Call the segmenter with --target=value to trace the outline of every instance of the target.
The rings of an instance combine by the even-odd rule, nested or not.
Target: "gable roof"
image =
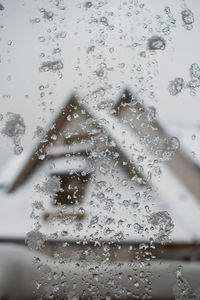
[[[144,130],[142,133],[144,135],[148,133],[152,140],[155,136],[154,133],[163,139],[170,138],[171,135],[167,128],[163,126],[162,122],[154,115],[152,119],[149,123],[146,119],[149,109],[153,111],[153,115],[156,111],[155,108],[151,106],[149,107],[145,106],[143,102],[128,88],[122,93],[115,105],[114,110],[114,115],[122,118],[125,111],[127,119],[127,111],[133,115],[135,113],[134,125],[136,122],[136,130],[140,130],[143,126]],[[191,156],[189,156],[185,148],[186,147],[182,147],[182,141],[180,147],[173,155],[173,159],[168,159],[165,163],[184,184],[189,189],[192,194],[200,200],[200,188],[199,184],[200,180],[200,165],[197,164]],[[132,103],[134,108],[135,112],[133,114],[133,110],[130,111],[130,104]],[[146,121],[151,126],[146,127]],[[141,116],[137,122],[137,115]],[[139,120],[142,119],[142,121]]]
[[[53,144],[53,140],[50,138],[55,135],[57,136],[62,129],[64,128],[67,117],[69,115],[74,111],[77,110],[77,107],[84,109],[89,116],[97,121],[100,126],[105,129],[111,139],[113,139],[112,132],[108,126],[108,121],[107,124],[102,124],[104,123],[103,119],[107,116],[104,114],[99,116],[98,114],[87,107],[80,103],[78,99],[75,95],[71,95],[67,100],[66,103],[60,110],[51,123],[46,133],[45,137],[31,148],[30,153],[26,153],[26,155],[21,155],[22,159],[18,161],[17,170],[18,168],[18,175],[16,171],[15,176],[8,181],[10,181],[7,187],[7,191],[12,192],[20,185],[31,172],[34,168],[40,161],[39,157],[46,154],[45,152],[50,143]],[[117,144],[117,148],[120,152],[120,156],[123,161],[127,160],[126,161],[126,167],[130,172],[132,167],[129,164],[123,149],[118,146]],[[68,140],[73,141],[73,136]]]
[[[148,166],[153,163],[155,159],[154,154],[148,152],[144,144],[141,144],[139,139],[135,132],[126,126],[116,116],[104,111],[96,111],[88,107],[85,108],[84,104],[80,103],[76,96],[72,95],[66,102],[51,124],[43,141],[39,141],[28,155],[25,155],[23,163],[17,175],[13,180],[8,187],[9,192],[16,190],[19,185],[23,182],[33,169],[40,161],[39,156],[44,154],[50,142],[53,135],[57,135],[63,128],[67,116],[79,107],[83,108],[91,118],[95,120],[100,127],[104,129],[106,133],[116,144],[116,148],[120,155],[120,161],[127,170],[129,175],[133,181],[137,179],[139,173],[139,180],[148,185],[153,187],[155,193],[159,200],[166,204],[174,218],[184,225],[185,235],[189,236],[191,235],[193,240],[195,239],[200,240],[199,228],[200,212],[200,206],[197,200],[177,177],[171,169],[166,165],[162,165],[162,177],[152,175]],[[144,158],[143,163],[138,163],[138,156],[143,156]],[[180,197],[181,193],[185,195],[186,200],[183,202]],[[170,190],[168,186],[172,187]]]
[[[6,186],[7,191],[10,192],[14,191],[26,178],[40,161],[39,157],[45,154],[46,149],[52,141],[51,137],[58,134],[62,129],[64,127],[67,116],[79,107],[85,110],[90,117],[96,120],[104,129],[109,135],[111,139],[115,139],[113,135],[114,131],[109,129],[109,122],[117,124],[117,119],[122,116],[123,116],[123,111],[130,109],[130,104],[132,102],[135,112],[134,124],[138,122],[137,115],[142,116],[144,122],[144,118],[148,110],[136,95],[129,89],[125,88],[115,103],[114,107],[111,114],[117,118],[108,120],[110,114],[103,111],[96,111],[85,105],[78,100],[78,96],[72,94],[67,100],[55,116],[53,120],[47,128],[45,137],[41,140],[37,141],[30,149],[31,150],[23,153],[19,158],[11,160],[1,173],[0,178],[0,184]],[[188,155],[185,152],[181,147],[180,149],[174,153],[175,159],[165,162],[168,166],[190,190],[194,196],[200,199],[200,187],[198,183],[200,180],[200,169]],[[157,130],[155,134],[168,139],[169,135],[165,128],[162,126],[160,121],[155,118],[151,121],[150,132],[150,136],[152,133],[152,127]],[[137,162],[131,160],[132,164],[131,164],[124,147],[120,151],[121,162],[122,161],[126,162],[124,164],[130,173],[133,168],[133,163],[136,167]],[[138,138],[134,138],[135,148],[138,151],[144,151],[140,144]],[[149,176],[144,172],[137,172],[137,175],[144,177],[145,176]],[[140,119],[138,124],[136,126],[144,127],[146,131],[150,131],[142,125]],[[77,137],[73,136],[69,138],[69,142],[74,140],[72,139]],[[12,169],[12,176],[9,170],[9,164]],[[118,141],[117,147],[119,151],[119,147],[120,141]],[[147,148],[145,151],[150,152]],[[188,179],[192,177],[192,181]],[[133,115],[133,110],[131,112]]]

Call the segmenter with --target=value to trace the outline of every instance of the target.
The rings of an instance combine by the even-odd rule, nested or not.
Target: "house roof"
[[[144,144],[141,144],[136,134],[128,127],[113,115],[103,110],[97,111],[87,106],[85,108],[87,112],[113,140],[121,156],[121,163],[130,168],[127,162],[137,169],[142,176],[153,189],[152,195],[154,199],[151,204],[142,196],[142,207],[139,216],[138,225],[141,221],[141,217],[145,219],[147,214],[145,207],[149,205],[153,211],[167,211],[171,214],[175,227],[174,231],[172,235],[174,241],[180,240],[190,242],[196,240],[200,240],[200,234],[198,229],[200,217],[200,205],[198,201],[170,169],[167,165],[162,165],[162,175],[160,176],[151,174],[149,167],[155,160],[153,153],[149,153]],[[7,171],[7,175],[3,179],[4,184],[7,184],[9,194],[2,192],[2,202],[1,219],[5,226],[1,229],[0,236],[18,236],[23,237],[30,230],[33,223],[30,217],[32,202],[37,199],[48,199],[49,195],[41,195],[35,188],[45,175],[47,170],[49,170],[48,161],[44,163],[40,171],[36,170],[28,184],[21,185],[19,189],[14,190],[18,183],[23,181],[28,174],[38,162],[38,152],[41,156],[47,148],[51,136],[57,134],[62,127],[65,119],[71,109],[73,109],[74,104],[84,106],[76,97],[71,96],[53,121],[50,126],[45,138],[42,142],[36,143],[27,155],[20,157],[22,161],[19,165],[18,173],[17,177],[9,178],[9,174],[12,170],[11,166]],[[107,201],[112,206],[113,191],[111,199],[107,196],[105,201],[99,207],[100,199],[93,200],[99,197],[93,182],[85,197],[87,199],[86,210],[91,211],[90,219],[96,217],[100,219]],[[79,237],[111,239],[112,235],[116,235],[120,227],[116,225],[116,221],[108,227],[111,228],[111,232],[107,233],[101,229],[102,224],[98,226],[99,234],[96,233],[96,227],[92,225],[88,231],[89,222],[84,228]],[[111,173],[106,180],[106,181],[115,187],[115,193],[122,193],[126,199],[129,207],[129,199],[136,198],[135,193],[131,189],[128,191],[127,186],[122,184],[119,187],[115,177],[114,179]],[[131,216],[132,211],[128,211],[126,205],[119,200],[113,212],[113,218],[117,220],[126,223]],[[148,233],[139,234],[140,230],[131,228],[121,230],[124,231],[125,239],[149,239]],[[119,166],[121,174],[121,182],[124,178],[130,185],[134,182],[135,178],[126,172]],[[47,234],[61,228],[55,225],[50,228],[45,224],[43,229]],[[98,171],[102,162],[100,158],[97,169],[97,175],[101,177],[103,182],[105,176]],[[144,160],[138,164],[138,156],[143,156]],[[95,203],[92,211],[90,203],[92,200]],[[137,190],[142,192],[142,187],[137,186]],[[109,220],[110,213],[105,213]],[[11,226],[16,220],[16,227]],[[99,224],[106,221],[102,219]],[[10,212],[9,217],[6,212]],[[138,223],[134,220],[134,224]]]

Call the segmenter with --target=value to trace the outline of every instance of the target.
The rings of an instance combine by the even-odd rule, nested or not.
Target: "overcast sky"
[[[14,112],[20,114],[24,120],[26,127],[26,131],[22,141],[23,149],[27,149],[32,145],[35,130],[37,126],[46,127],[56,112],[74,89],[83,97],[89,94],[94,96],[85,97],[85,102],[94,109],[100,101],[113,102],[124,87],[128,86],[148,105],[154,106],[157,111],[157,117],[172,134],[180,137],[182,144],[189,153],[200,160],[200,90],[196,89],[196,95],[191,95],[189,88],[185,88],[176,96],[171,96],[168,90],[169,81],[181,76],[186,84],[190,81],[190,66],[194,63],[200,64],[199,50],[200,46],[200,0],[185,1],[159,0],[133,1],[129,0],[125,1],[116,0],[102,1],[49,1],[41,0],[9,1],[1,0],[4,9],[0,11],[1,36],[0,51],[1,55],[0,68],[0,82],[1,112],[4,118],[1,122],[1,130],[4,126],[7,112]],[[3,165],[13,152],[13,144],[8,137],[1,136],[0,165]],[[147,46],[150,37],[157,35],[165,39],[166,46],[164,50],[150,51]],[[64,68],[55,72],[41,72],[42,63],[58,60],[62,62]],[[187,30],[183,25],[181,12],[186,9],[190,9],[194,16],[194,22],[191,29]],[[94,95],[95,91],[101,87],[105,88],[105,95]],[[163,11],[166,7],[170,7],[172,16]]]

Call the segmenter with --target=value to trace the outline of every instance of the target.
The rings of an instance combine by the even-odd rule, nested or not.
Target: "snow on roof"
[[[86,153],[90,151],[92,147],[90,142],[86,142],[88,143],[82,143],[70,145],[59,146],[55,146],[48,149],[47,150],[47,156],[57,156],[69,154],[79,153],[86,152]]]
[[[51,223],[43,221],[41,231],[49,237],[55,232],[59,232],[66,231],[66,224],[67,226],[68,238],[73,241],[86,239],[89,240],[120,241],[148,241],[151,234],[145,231],[144,228],[148,225],[146,206],[153,212],[169,210],[168,203],[163,201],[158,195],[153,196],[154,200],[151,202],[143,197],[144,186],[136,186],[130,180],[127,174],[121,167],[110,160],[104,159],[99,159],[94,170],[94,177],[99,179],[95,182],[89,181],[84,200],[80,206],[73,207],[69,207],[68,212],[82,210],[84,209],[86,216],[81,222],[80,229],[78,230],[80,222],[70,218],[65,220],[65,222],[55,221]],[[52,205],[51,194],[43,193],[39,187],[42,187],[48,173],[51,168],[48,163],[44,163],[40,169],[36,170],[31,178],[19,189],[12,193],[6,194],[1,193],[1,204],[0,219],[1,217],[0,238],[25,238],[27,232],[32,230],[35,221],[31,217],[35,203],[40,203],[44,209],[37,212],[42,214],[46,211],[55,212],[56,208]],[[184,221],[173,217],[173,222],[175,226],[171,236],[173,242],[189,242],[193,241],[195,237],[193,231],[187,230]],[[137,199],[136,193],[141,193],[141,198]],[[140,225],[143,219],[144,224],[143,230]],[[105,165],[108,172],[105,177]],[[61,208],[57,207],[57,212],[61,211]],[[66,239],[63,235],[60,239]],[[102,163],[104,168],[102,174]]]
[[[159,211],[167,211],[171,214],[175,227],[172,236],[173,241],[178,241],[191,242],[195,240],[200,240],[200,235],[198,228],[200,217],[200,206],[197,200],[189,192],[173,173],[163,164],[162,173],[160,177],[152,177],[150,182],[153,187],[153,197],[152,208],[154,212]],[[42,198],[47,205],[47,209],[51,209],[51,203],[47,195],[42,195],[33,188],[45,178],[46,174],[67,171],[66,159],[58,159],[54,161],[54,169],[49,168],[48,163],[44,163],[42,170],[36,172],[31,180],[12,195],[6,195],[2,193],[1,212],[1,219],[5,226],[0,232],[0,236],[24,237],[30,229],[32,222],[30,219],[30,215],[32,208],[32,201],[38,199],[38,202]],[[85,236],[87,239],[96,238],[110,240],[112,236],[119,232],[119,226],[116,226],[116,222],[128,222],[130,218],[130,223],[137,222],[132,220],[131,215],[133,211],[129,209],[113,195],[110,200],[106,196],[105,202],[99,201],[96,186],[90,182],[90,188],[88,188],[85,197],[86,201],[83,205],[86,212],[86,220],[82,220],[83,228],[79,236],[76,230],[76,222],[70,226],[72,234],[70,236],[71,239],[81,239]],[[123,125],[114,117],[105,112],[101,112],[89,109],[89,112],[106,131],[112,138],[121,152],[125,153],[126,157],[136,166],[138,165],[137,160],[138,155],[143,154],[145,158],[142,164],[144,176],[148,177],[148,165],[154,158],[152,155],[146,152],[145,146],[140,144],[138,139],[130,129]],[[117,183],[116,180],[119,176],[115,177],[111,174],[103,174],[99,173],[103,162],[100,158],[100,162],[96,165],[95,176],[107,185],[113,186],[115,195],[121,194],[124,200],[131,201],[137,196],[125,185]],[[125,240],[148,240],[150,235],[143,233],[142,235],[131,227],[121,227]],[[68,161],[68,165],[69,169],[74,168],[80,169],[88,167],[86,161],[80,158],[74,161]],[[65,224],[54,224],[52,228],[48,223],[43,223],[43,231],[48,234],[65,227]],[[126,180],[130,186],[133,184],[125,171],[119,168],[120,181]],[[142,199],[142,207],[143,213],[138,214],[138,225],[141,221],[141,217],[145,219],[147,214],[143,208],[150,203],[145,203],[146,199]],[[105,220],[106,214],[108,219],[114,217],[115,222],[109,226],[111,232],[106,232],[105,225]],[[109,203],[115,206],[112,214],[105,212],[103,207]],[[93,216],[99,218],[98,224],[95,226],[88,227]],[[104,231],[100,230],[97,235],[97,226],[103,226]],[[107,168],[112,170],[112,165],[110,161]],[[139,191],[143,187],[137,186],[135,190]],[[15,211],[8,218],[8,212]],[[91,207],[91,201],[95,203]],[[17,226],[13,227],[14,222]],[[115,165],[114,170],[117,169]]]
[[[165,129],[171,134],[179,138],[183,152],[187,158],[188,159],[192,160],[194,164],[198,166],[200,169],[200,124],[186,124],[186,123],[181,125],[172,123],[173,124],[168,124],[168,128]]]
[[[5,169],[1,173],[2,185],[5,185],[5,181],[9,182],[11,186],[14,180],[17,175],[17,168],[19,173],[23,169],[24,163],[27,163],[31,158],[31,156],[28,157],[28,152],[27,150],[25,155],[24,153],[20,158],[17,157],[13,159],[11,163],[9,161],[10,166],[15,165],[13,176],[9,177],[5,171]],[[66,146],[62,146],[50,148],[47,151],[48,154],[53,156],[58,155],[62,155],[66,151],[69,153],[76,152],[89,151],[91,147],[90,142],[82,144],[83,143]],[[79,101],[80,103],[84,102],[83,106],[85,106],[86,110],[90,112],[98,121],[102,125],[106,125],[106,130],[108,129],[110,120],[108,120],[109,113],[104,112],[106,111],[91,109],[89,104],[85,104],[85,101]],[[70,103],[72,99],[78,99],[72,93],[71,96],[66,99],[63,103],[60,110],[58,110],[54,117],[53,121],[50,122],[49,126],[47,126],[46,133],[48,134],[49,130],[54,127],[59,118],[63,116],[63,112]],[[141,153],[144,152],[144,148],[139,144],[137,138],[131,137],[131,140],[135,142],[129,145],[129,150],[134,147],[135,150]],[[161,122],[158,118],[158,123],[162,129],[168,134],[174,131],[170,130],[170,126],[166,127],[165,122]],[[34,153],[38,146],[41,142],[39,138],[30,149],[29,146],[29,153]],[[191,160],[192,157],[187,149],[189,148],[181,147],[181,150],[185,151],[186,155],[188,154]],[[118,97],[115,98],[115,102],[121,97],[122,93],[118,93]],[[137,154],[135,156],[133,150],[131,160],[134,161],[134,155],[137,159]],[[111,137],[113,132],[110,129],[109,133]],[[121,149],[121,151],[125,151],[124,145]],[[107,122],[104,118],[105,115],[107,115]],[[126,88],[123,93],[130,90]],[[147,171],[148,167],[144,168],[144,174],[146,169]],[[194,160],[197,164],[198,159]],[[196,142],[197,148],[198,150],[198,144]],[[132,90],[130,94],[133,94]],[[115,125],[117,122],[115,119]],[[183,146],[187,144],[183,143]],[[27,156],[27,159],[24,157]],[[8,171],[7,167],[6,168]]]
[[[20,155],[14,155],[9,159],[5,165],[1,170],[0,175],[0,186],[3,188],[9,188],[9,187],[15,180],[19,173],[27,162],[30,157],[30,153],[27,151],[22,151],[24,152]]]
[[[155,205],[158,210],[171,212],[170,213],[175,224],[175,229],[172,234],[173,240],[180,240],[189,241],[197,239],[200,240],[200,235],[198,228],[200,217],[200,206],[198,202],[187,190],[174,174],[164,165],[162,167],[162,174],[160,178],[156,177],[149,178],[150,182],[154,188]],[[117,148],[123,153],[133,165],[138,166],[137,156],[144,154],[145,160],[140,164],[143,168],[142,174],[148,179],[148,164],[153,161],[154,157],[146,151],[145,146],[140,144],[138,139],[132,131],[113,116],[103,111],[96,111],[87,107],[89,112],[106,131],[116,144]],[[38,172],[36,172],[29,184],[28,190],[26,185],[21,187],[20,190],[6,197],[6,202],[2,201],[2,214],[6,216],[6,211],[15,211],[15,214],[11,214],[12,221],[7,218],[4,222],[6,226],[0,235],[7,236],[25,236],[28,230],[28,226],[32,223],[29,219],[32,203],[27,204],[27,196],[30,199],[36,199],[41,197],[33,188],[32,184],[39,182]],[[48,172],[54,174],[60,172],[65,172],[74,169],[78,170],[88,168],[87,160],[80,157],[72,160],[64,158],[57,159],[53,161],[54,168],[52,169],[52,164]],[[127,212],[127,208],[123,210],[122,206],[118,204],[115,208],[114,219],[120,219],[124,215],[124,219],[128,219]],[[85,209],[93,215],[91,207],[87,204],[96,190],[95,186],[87,190]],[[127,231],[123,229],[126,239],[141,239],[141,234],[138,234],[131,229]],[[18,163],[13,164],[16,169],[15,176],[18,169],[27,158],[26,153],[19,158]],[[118,188],[120,193],[127,196],[131,200],[134,194],[127,195],[127,189],[120,185]],[[12,168],[12,163],[5,173],[5,177],[4,182],[9,181]],[[106,181],[113,185],[117,192],[117,184],[113,182],[112,176],[108,178],[106,174]],[[90,238],[92,231],[96,232],[96,227],[95,230],[84,230],[81,235],[89,236]],[[123,179],[127,177],[127,181],[131,182],[126,173],[122,169],[120,172]],[[105,238],[110,239],[110,235],[105,233],[101,233],[101,238]],[[99,212],[95,209],[95,215],[102,214],[103,207],[100,207]],[[43,174],[47,174],[47,163],[45,163],[43,169]],[[48,233],[50,231],[47,224],[43,226]],[[11,226],[16,218],[16,228]],[[59,148],[55,151],[62,152],[65,148]],[[148,239],[147,235],[143,233],[143,239]],[[116,231],[116,224],[113,225],[113,231]],[[21,221],[21,225],[17,221],[20,217]],[[72,146],[78,150],[77,145]],[[21,218],[20,215],[22,215],[27,217]],[[100,167],[100,165],[97,169],[97,174]],[[26,210],[30,212],[25,213]],[[53,230],[55,231],[55,224]]]
[[[164,201],[167,205],[169,209],[170,213],[172,213],[175,219],[182,220],[183,227],[187,231],[189,230],[194,238],[200,239],[199,225],[200,223],[200,207],[199,200],[194,197],[185,187],[171,170],[164,164],[162,164],[162,173],[160,177],[156,176],[151,176],[150,182],[153,187],[158,189],[159,201]],[[141,146],[136,136],[129,128],[122,125],[119,121],[115,119],[110,115],[103,112],[102,113],[93,111],[92,114],[102,123],[103,123],[107,131],[112,137],[116,143],[119,148],[125,153],[127,157],[133,164],[137,166],[138,164],[136,160],[138,154],[143,154],[147,157],[142,164],[140,163],[143,167],[143,172],[146,178],[148,178],[148,164],[156,158],[146,151],[145,146]]]
[[[51,171],[50,169],[50,174],[56,174],[54,175],[65,174],[73,174],[73,173],[82,171],[86,171],[89,169],[89,165],[87,159],[84,157],[80,157],[69,156],[69,157],[53,159],[55,160],[51,161],[51,162],[53,166]]]
[[[166,116],[167,109],[165,110],[167,104],[163,101],[157,103],[157,106],[155,106],[156,111],[158,112],[156,116],[156,120],[159,127],[164,131],[166,136],[174,136],[180,139],[180,150],[186,158],[191,161],[200,168],[200,139],[199,135],[200,131],[200,123],[199,118],[193,117],[192,109],[188,107],[188,103],[179,110],[177,106],[177,111],[181,111],[181,117],[177,116],[178,115],[174,116],[174,110],[170,116],[170,113]],[[124,87],[124,91],[133,96],[144,108],[149,106],[149,99],[142,98],[134,93],[134,90],[129,86]],[[119,95],[116,99],[120,99],[121,93]]]

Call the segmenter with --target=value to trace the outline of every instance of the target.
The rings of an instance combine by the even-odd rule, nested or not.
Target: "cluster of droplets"
[[[162,161],[166,161],[171,160],[174,154],[179,150],[180,146],[180,142],[178,138],[176,137],[169,137],[171,138],[166,138],[162,140],[162,145],[161,150],[158,150],[157,152],[159,156]]]
[[[43,127],[39,126],[37,126],[34,133],[33,139],[40,139],[40,141],[44,141],[45,135],[46,133]]]
[[[181,12],[182,17],[183,25],[186,30],[191,30],[193,27],[194,20],[194,16],[191,10],[190,9],[186,9]]]
[[[56,194],[57,193],[61,190],[61,181],[60,177],[56,176],[52,176],[47,178],[46,179],[41,186],[40,184],[36,185],[36,190],[45,194],[46,195],[48,195],[53,198]]]
[[[175,298],[175,300],[177,300],[198,299],[198,297],[196,297],[195,293],[192,289],[190,285],[186,279],[185,279],[183,275],[183,271],[184,271],[182,266],[178,266],[176,269],[175,274],[176,281],[174,286],[173,291]]]
[[[63,67],[63,62],[61,60],[58,60],[54,61],[47,61],[42,63],[39,69],[40,72],[45,72],[52,71],[54,72],[62,69]]]
[[[115,70],[121,75],[125,73],[128,66],[123,62],[117,62],[114,68],[105,57],[105,51],[108,51],[111,61],[116,61],[114,54],[116,50],[111,43],[108,38],[114,30],[112,23],[113,13],[108,11],[101,14],[102,7],[107,4],[106,1],[99,1],[97,5],[89,1],[84,3],[84,8],[89,15],[88,19],[90,35],[92,34],[91,25],[98,28],[98,35],[92,38],[89,42],[87,49],[85,49],[89,71],[87,83],[81,82],[81,63],[78,57],[76,69],[79,73],[80,79],[80,84],[78,88],[87,85],[89,96],[82,100],[85,104],[89,103],[100,111],[112,111],[114,104],[111,91],[114,87],[108,83],[109,73]],[[114,186],[107,187],[105,194],[103,190],[107,183],[102,181],[98,192],[93,195],[99,202],[102,206],[106,215],[105,222],[102,226],[100,223],[101,216],[91,216],[88,228],[101,231],[102,235],[110,238],[111,241],[123,242],[128,236],[122,231],[125,226],[130,227],[143,238],[146,227],[145,222],[132,222],[136,215],[136,210],[140,214],[141,204],[140,193],[135,193],[134,200],[125,198],[118,193],[113,197]],[[149,55],[155,55],[165,50],[167,44],[166,39],[161,36],[169,34],[169,26],[174,27],[176,22],[169,7],[166,7],[164,11],[168,18],[168,25],[162,28],[162,34],[152,34],[153,29],[150,25],[144,24],[149,30],[150,38],[144,38],[140,40],[130,40],[127,47],[129,47],[138,53],[138,60],[146,60]],[[47,31],[49,34],[48,38],[55,46],[52,50],[51,54],[41,53],[41,57],[42,61],[39,67],[39,71],[43,73],[48,72],[55,73],[62,77],[61,71],[64,66],[61,56],[62,51],[58,40],[63,39],[67,36],[66,31],[57,32],[53,34],[49,26]],[[167,242],[174,226],[170,216],[166,211],[156,213],[152,213],[147,204],[144,209],[149,213],[148,218],[151,232],[155,232],[153,237],[155,241],[162,243]],[[36,190],[43,193],[53,199],[57,193],[61,190],[61,182],[59,177],[53,176],[42,183],[36,186]],[[133,64],[132,69],[133,76],[140,83],[133,87],[138,89],[138,96],[148,90],[146,81],[144,80],[145,69],[140,61]],[[138,290],[140,285],[139,281],[144,282],[146,288],[142,299],[150,299],[151,287],[151,274],[145,273],[141,271],[136,281],[132,274],[128,274],[127,278]],[[162,160],[169,160],[177,149],[179,149],[179,141],[174,137],[164,140],[159,154]],[[46,238],[37,228],[27,234],[26,242],[31,249],[39,249],[44,245]],[[130,212],[134,212],[131,224],[122,218],[117,221],[113,218],[115,201],[119,202],[123,208],[130,209]],[[110,162],[102,162],[99,167],[100,174],[104,177],[110,175],[114,177],[118,176],[115,168],[118,164],[119,158],[119,153],[112,151],[109,156],[115,155],[116,161],[116,166],[112,168]],[[52,24],[57,15],[52,11],[43,8],[39,10],[42,18],[36,18],[31,20],[34,26],[42,21],[46,24]],[[156,119],[156,108],[150,105],[143,113],[143,116],[150,127]],[[137,261],[149,260],[152,256],[150,252],[145,245],[140,245],[137,255]],[[183,80],[176,78],[170,85],[170,93],[173,95],[179,94],[184,85]],[[157,67],[157,61],[153,59],[147,62],[148,86],[152,79],[152,72],[156,77]],[[77,237],[82,238],[82,234],[84,227],[83,223],[80,221],[75,223],[73,234]],[[116,290],[116,294],[123,296],[131,296],[131,292],[127,289],[117,289],[115,284],[110,279],[110,283]],[[105,152],[94,149],[90,155],[91,160],[95,160],[96,158],[103,159]],[[109,262],[111,254],[110,246],[104,246],[103,251],[104,261]],[[93,275],[94,282],[100,282],[102,277],[98,272],[98,268],[90,271]],[[38,137],[43,139],[44,133],[43,127],[37,126],[34,137]],[[53,234],[52,237],[56,238],[60,235],[65,238],[69,236],[69,230],[62,230],[62,232]],[[191,16],[184,12],[184,19],[182,14],[184,24],[191,25]],[[128,179],[119,179],[118,184],[128,189]],[[68,115],[67,119],[69,122],[80,117],[79,113],[74,113],[74,115]],[[136,16],[140,14],[144,9],[144,5],[140,5],[135,1],[137,8]],[[89,289],[97,298],[98,290],[94,285],[90,284]],[[34,206],[34,210],[39,210],[43,209],[43,204],[35,201]],[[96,139],[100,139],[110,147],[107,137],[99,136]],[[153,85],[150,85],[150,98],[154,99]],[[45,36],[40,36],[38,40],[42,43],[47,43]],[[127,33],[120,31],[121,40],[124,41]],[[44,89],[40,85],[40,98],[44,97]],[[57,6],[61,10],[65,9],[59,0]],[[138,158],[138,163],[142,163],[144,159],[141,154]],[[112,229],[111,224],[116,224],[118,232]],[[132,16],[131,7],[127,14],[128,18]],[[142,165],[139,165],[138,170],[141,174],[143,170]],[[41,282],[36,282],[36,288],[40,288]],[[61,224],[69,225],[65,219]],[[46,157],[42,154],[39,158],[42,160]],[[57,136],[52,136],[52,140],[56,140]],[[55,285],[54,293],[59,287]],[[121,86],[117,86],[115,90],[119,90]],[[94,177],[92,182],[98,183]],[[91,238],[98,236],[96,232]],[[62,246],[67,248],[67,242]],[[122,162],[125,167],[127,162]],[[83,241],[87,244],[87,238]],[[86,126],[83,121],[82,127]],[[91,142],[94,144],[95,137]],[[91,206],[94,204],[91,199]],[[106,197],[106,193],[111,194]],[[106,299],[110,299],[109,294]],[[118,275],[122,277],[123,273]]]
[[[170,95],[174,96],[178,94],[185,88],[190,90],[190,94],[192,95],[196,95],[196,91],[199,90],[200,86],[200,68],[198,63],[192,63],[189,70],[190,79],[191,78],[189,82],[184,82],[184,79],[180,77],[178,77],[173,80],[169,82],[168,90],[169,90]]]
[[[28,247],[32,250],[38,250],[42,247],[43,247],[46,240],[46,235],[42,233],[38,230],[34,230],[29,232],[26,234],[26,239],[25,241]]]
[[[168,6],[167,5],[164,9],[164,11],[165,15],[166,13],[167,19],[163,18],[161,15],[157,16],[158,22],[157,27],[158,25],[158,31],[160,31],[165,35],[170,35],[171,29],[172,29],[176,27],[176,20],[174,17],[170,7]],[[192,11],[188,8],[186,6],[184,7],[183,7],[181,12],[180,15],[183,26],[187,31],[192,30],[194,23],[194,15]]]
[[[167,211],[162,211],[154,213],[150,214],[147,218],[149,223],[152,227],[152,231],[156,229],[157,231],[159,231],[154,234],[154,238],[155,242],[158,242],[163,244],[169,241],[170,234],[172,233],[174,226],[172,219],[170,215]]]
[[[168,89],[169,89],[169,91],[170,95],[174,95],[172,96],[179,94],[182,90],[184,86],[184,82],[183,78],[179,77],[175,78],[174,80],[170,81]]]
[[[22,153],[23,149],[22,145],[21,144],[21,139],[24,135],[26,126],[25,127],[24,119],[19,114],[8,112],[6,115],[6,121],[4,126],[1,132],[3,135],[8,137],[11,139],[12,139],[14,146],[14,152],[16,155],[20,155]]]
[[[51,1],[47,7],[42,7],[38,8],[38,15],[29,20],[32,25],[34,31],[38,31],[40,28],[40,35],[38,36],[38,40],[40,52],[39,57],[40,61],[38,67],[40,78],[43,83],[39,85],[38,89],[39,91],[39,107],[41,107],[42,111],[47,111],[48,108],[51,113],[55,112],[53,107],[54,103],[53,96],[54,91],[54,87],[57,83],[57,81],[63,79],[63,73],[64,63],[62,55],[62,50],[64,41],[67,36],[66,25],[65,23],[67,7],[62,0],[56,1]],[[40,115],[39,119],[44,123],[45,121]]]

